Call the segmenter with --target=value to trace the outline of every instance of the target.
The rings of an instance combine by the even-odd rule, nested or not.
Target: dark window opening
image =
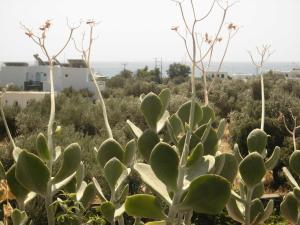
[[[69,75],[67,74],[65,74],[66,79]]]

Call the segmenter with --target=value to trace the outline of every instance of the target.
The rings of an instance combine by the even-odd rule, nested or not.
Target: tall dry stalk
[[[48,147],[53,159],[55,159],[55,151],[53,145],[53,128],[55,116],[55,100],[54,77],[54,68],[55,62],[65,49],[68,45],[72,38],[73,32],[80,26],[72,26],[68,23],[69,30],[69,34],[67,39],[60,49],[54,54],[50,53],[46,45],[46,41],[48,33],[52,25],[50,20],[47,20],[39,27],[40,33],[35,33],[25,25],[21,24],[21,27],[25,30],[25,34],[41,49],[42,53],[46,56],[48,63],[49,70],[50,88],[50,100],[51,98],[50,112],[47,130],[48,143]],[[53,198],[51,189],[52,185],[51,178],[47,186],[47,194],[45,198],[45,204],[47,212],[48,225],[55,225],[55,213],[53,209],[50,205],[52,204],[52,198]],[[47,166],[50,172],[50,178],[52,175],[53,160],[49,160],[47,163]]]
[[[262,105],[261,120],[261,130],[264,130],[265,116],[265,100],[264,85],[263,70],[267,61],[274,52],[272,51],[271,50],[271,45],[264,44],[261,48],[257,47],[256,48],[258,54],[258,58],[259,56],[257,63],[254,59],[253,55],[249,50],[248,53],[251,59],[252,64],[256,67],[256,73],[260,76],[261,84],[261,101]]]

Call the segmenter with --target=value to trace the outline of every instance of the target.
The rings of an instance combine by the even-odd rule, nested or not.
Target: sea
[[[146,65],[150,70],[156,67],[162,71],[162,75],[166,77],[168,68],[170,64],[175,63],[170,61],[135,61],[129,62],[131,61],[113,61],[115,62],[107,61],[92,61],[92,66],[98,74],[103,75],[107,77],[111,77],[119,74],[124,68],[133,72],[134,74],[139,69],[143,69]],[[247,75],[256,74],[256,69],[251,62],[223,62],[220,72],[226,72],[230,75]],[[295,68],[300,69],[300,62],[270,62],[265,65],[264,71],[268,71],[270,70],[274,71],[289,72]],[[219,64],[215,62],[212,62],[209,71],[217,71]],[[177,62],[183,64],[190,65],[186,62]],[[3,64],[3,62],[0,62],[0,71]],[[28,64],[33,64],[36,62],[30,62],[29,60]]]
[[[175,62],[163,62],[141,61],[139,62],[92,62],[92,66],[97,73],[110,77],[114,76],[120,73],[124,68],[133,72],[134,74],[138,69],[142,69],[146,66],[150,69],[154,69],[155,67],[162,68],[163,76],[167,76],[167,71],[170,64]],[[256,74],[256,69],[251,62],[223,62],[220,72],[226,72],[232,75],[245,75]],[[295,68],[300,68],[300,62],[270,62],[265,65],[264,70],[269,71],[267,70],[277,71],[288,72]],[[211,66],[210,71],[216,71],[218,67],[219,63],[212,63]],[[190,65],[185,63],[183,64]]]

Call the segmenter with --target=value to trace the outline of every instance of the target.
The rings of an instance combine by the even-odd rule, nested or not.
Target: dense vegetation
[[[175,76],[171,78],[160,79],[158,70],[149,70],[145,68],[138,71],[136,75],[129,71],[124,71],[107,81],[107,88],[103,93],[106,103],[110,123],[115,139],[124,145],[131,139],[132,135],[126,123],[127,118],[143,130],[147,127],[142,113],[138,111],[139,105],[139,96],[144,93],[153,92],[157,94],[165,87],[169,87],[172,94],[169,109],[169,113],[175,113],[181,104],[188,100],[190,96],[190,84],[188,78],[181,76]],[[71,89],[66,89],[56,98],[56,115],[55,124],[63,127],[60,134],[55,134],[55,143],[65,148],[69,143],[78,142],[82,149],[82,158],[87,168],[89,181],[93,176],[100,178],[93,151],[94,146],[98,146],[107,138],[101,108],[95,101],[94,97],[86,91],[75,92]],[[260,81],[258,77],[254,77],[248,80],[216,80],[214,87],[209,95],[210,101],[218,117],[227,119],[230,133],[223,138],[222,143],[226,144],[222,151],[230,152],[234,143],[238,143],[242,152],[246,154],[247,148],[246,142],[248,134],[255,128],[259,127],[261,106],[260,101]],[[300,82],[286,79],[270,72],[265,77],[266,113],[265,131],[272,137],[268,139],[267,149],[272,149],[276,146],[281,146],[283,150],[281,160],[273,172],[274,179],[270,183],[266,183],[267,187],[273,192],[277,190],[286,190],[286,182],[281,172],[281,168],[288,165],[288,158],[293,150],[291,138],[287,132],[282,121],[279,116],[281,111],[286,117],[288,126],[292,127],[293,122],[288,109],[292,109],[295,116],[300,116],[300,94]],[[39,132],[47,130],[47,123],[50,106],[50,98],[46,97],[42,102],[32,102],[23,110],[17,107],[4,107],[9,126],[15,138],[17,145],[29,150],[35,149],[35,139]],[[7,154],[9,148],[4,127],[1,122],[0,133],[2,138],[1,151],[2,161],[7,170],[12,163],[12,156]],[[196,224],[226,224],[227,218],[222,216],[222,223],[218,222],[219,217],[208,217],[199,215],[194,218]],[[202,81],[197,81],[197,98],[203,102]],[[38,224],[44,224],[41,215],[36,215],[39,211],[35,207],[31,216],[39,220]],[[136,188],[140,185],[136,178],[132,177],[131,186]],[[233,222],[228,218],[228,224]],[[42,206],[36,203],[38,207]]]

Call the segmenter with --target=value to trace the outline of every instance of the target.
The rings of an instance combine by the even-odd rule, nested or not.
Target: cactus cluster
[[[136,143],[134,139],[128,142],[124,149],[114,138],[109,138],[102,143],[98,149],[95,149],[95,153],[100,169],[101,174],[104,178],[108,185],[110,190],[110,197],[108,200],[105,196],[100,185],[97,180],[93,177],[93,182],[96,188],[98,195],[102,201],[101,207],[101,211],[105,219],[112,224],[115,224],[115,220],[120,224],[124,224],[123,218],[124,208],[124,203],[127,196],[129,192],[129,184],[126,182],[128,177],[131,172],[131,168],[134,162],[136,151]]]
[[[36,139],[36,151],[32,153],[24,149],[16,148],[13,150],[13,154],[15,162],[6,173],[1,163],[1,179],[6,179],[11,193],[12,193],[18,204],[19,209],[15,209],[12,215],[13,223],[14,225],[23,224],[27,221],[27,217],[24,211],[26,204],[36,196],[38,195],[44,198],[44,199],[49,198],[52,200],[58,191],[67,185],[72,187],[73,192],[76,193],[77,201],[80,201],[84,207],[87,207],[89,203],[95,196],[96,192],[93,184],[87,184],[83,181],[84,175],[84,166],[81,160],[81,151],[80,146],[76,143],[71,144],[63,150],[58,146],[56,147],[54,152],[50,152],[47,143],[46,137],[41,132]],[[60,164],[57,172],[53,174],[53,168],[49,168],[49,166],[54,164]]]
[[[125,204],[126,213],[138,219],[143,218],[148,218],[165,221],[158,223],[175,224],[181,224],[182,221],[190,221],[191,217],[193,211],[201,213],[214,214],[219,213],[225,206],[231,195],[231,185],[238,171],[238,164],[233,154],[224,153],[218,152],[218,144],[223,134],[225,126],[225,121],[221,120],[217,129],[212,126],[215,121],[215,115],[213,109],[209,106],[202,106],[197,102],[195,102],[194,113],[194,122],[191,128],[189,124],[192,101],[185,102],[174,115],[170,115],[167,110],[170,97],[170,93],[169,89],[163,89],[159,95],[152,93],[140,97],[141,103],[140,107],[149,128],[143,132],[130,121],[127,121],[135,137],[137,144],[137,161],[133,166],[134,171],[137,173],[150,190],[146,193],[138,194],[127,197]],[[170,139],[169,143],[161,138],[160,134],[163,130],[168,133]],[[190,130],[192,131],[187,146],[186,139]]]
[[[284,174],[289,182],[293,190],[286,194],[280,206],[281,214],[292,224],[296,225],[300,224],[300,214],[299,210],[300,196],[300,188],[298,183],[291,173],[288,168],[284,167],[283,170]],[[300,160],[300,152],[299,150],[295,150],[290,157],[289,162],[289,167],[294,174],[299,177],[300,175],[300,168],[299,164]]]
[[[273,212],[274,204],[273,200],[270,200],[265,208],[261,200],[260,199],[264,193],[264,188],[263,179],[267,171],[273,169],[276,165],[280,156],[280,148],[276,147],[270,157],[266,160],[267,152],[266,148],[268,135],[263,130],[259,129],[254,129],[248,136],[247,140],[248,154],[245,158],[242,157],[237,144],[234,147],[235,156],[239,164],[240,183],[239,188],[239,194],[232,190],[230,199],[226,207],[228,212],[229,216],[240,223],[248,225],[252,224],[257,225],[265,222]]]
[[[37,42],[48,58],[49,62],[51,93],[51,109],[49,121],[47,139],[41,132],[36,139],[36,148],[33,152],[17,147],[12,139],[6,123],[6,128],[14,148],[12,154],[15,162],[7,172],[0,162],[0,179],[6,181],[11,192],[17,202],[17,208],[12,211],[11,216],[14,225],[24,225],[28,223],[29,219],[24,210],[27,203],[38,195],[45,199],[45,203],[49,225],[55,225],[56,201],[65,210],[65,206],[57,194],[62,189],[74,194],[75,214],[82,216],[80,208],[87,209],[97,194],[101,200],[100,208],[104,218],[113,225],[124,225],[124,212],[135,218],[135,225],[141,225],[144,218],[154,220],[146,225],[166,225],[181,224],[190,225],[193,212],[208,214],[216,214],[220,212],[226,207],[229,215],[235,220],[246,225],[256,225],[264,223],[273,211],[274,204],[271,199],[265,208],[260,199],[264,193],[264,187],[263,180],[267,172],[275,167],[280,156],[280,148],[276,147],[271,156],[267,157],[266,149],[268,136],[264,131],[264,98],[262,98],[262,108],[261,129],[254,129],[247,138],[248,155],[242,157],[238,145],[234,146],[233,154],[220,152],[218,146],[224,132],[226,123],[224,119],[217,121],[214,111],[208,103],[202,105],[196,100],[195,87],[195,73],[196,63],[195,42],[193,51],[191,80],[192,90],[191,100],[181,105],[175,114],[171,115],[168,110],[171,94],[169,89],[164,89],[158,94],[150,93],[140,96],[140,110],[147,124],[147,129],[143,131],[129,120],[127,121],[134,138],[124,146],[114,139],[108,120],[105,104],[90,66],[90,54],[94,21],[90,21],[91,30],[90,43],[88,51],[83,51],[83,56],[90,71],[97,89],[109,138],[102,143],[95,151],[95,157],[98,163],[100,173],[111,191],[107,197],[103,192],[100,183],[94,177],[90,183],[84,182],[85,168],[81,158],[81,149],[78,143],[71,144],[64,149],[59,146],[53,147],[53,127],[55,115],[55,99],[53,81],[53,62],[65,47],[56,56],[50,57],[43,43]],[[300,224],[300,216],[298,207],[300,200],[300,187],[286,167],[284,172],[294,189],[284,199],[281,205],[281,213],[293,224]],[[146,187],[140,193],[129,196],[129,189],[128,178],[132,173],[138,175]],[[290,157],[290,167],[295,174],[300,176],[300,151],[296,150]],[[45,38],[50,25],[46,22],[41,38]],[[239,191],[231,190],[237,177],[239,181]],[[71,39],[74,27],[69,34]],[[1,115],[4,116],[1,104]],[[263,80],[261,75],[263,92]],[[32,40],[36,37],[31,35]]]

